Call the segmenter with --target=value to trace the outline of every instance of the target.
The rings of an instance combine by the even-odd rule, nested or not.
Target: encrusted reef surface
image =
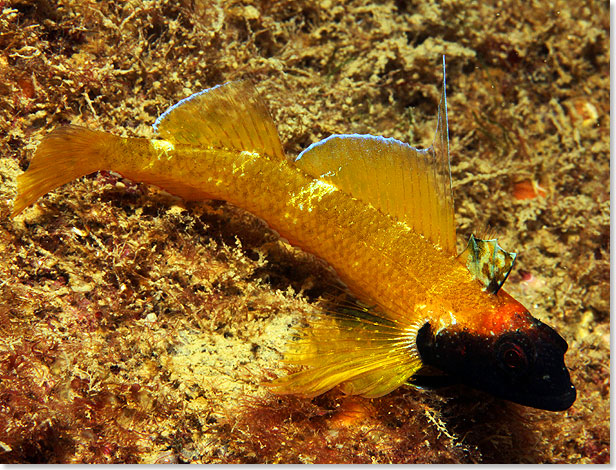
[[[147,462],[484,463],[609,462],[609,5],[604,0],[529,2],[315,1],[38,0],[0,2],[0,398],[0,463]],[[14,220],[9,218],[17,182],[42,136],[58,125],[73,123],[132,136],[152,136],[151,124],[167,106],[198,90],[241,77],[253,79],[270,109],[290,155],[333,133],[372,133],[428,146],[433,132],[440,85],[442,53],[447,55],[452,167],[460,247],[471,233],[498,235],[503,248],[521,253],[506,288],[540,319],[556,327],[570,344],[566,359],[579,395],[572,409],[554,414],[514,405],[459,386],[427,393],[404,388],[379,399],[347,398],[336,390],[311,400],[271,395],[259,382],[286,372],[279,359],[294,328],[335,289],[333,276],[323,263],[285,244],[258,219],[223,202],[187,203],[153,188],[101,171],[56,190]]]

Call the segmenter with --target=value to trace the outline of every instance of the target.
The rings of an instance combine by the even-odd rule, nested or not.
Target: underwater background
[[[243,463],[609,463],[610,310],[609,276],[609,3],[605,1],[552,2],[494,1],[194,1],[134,0],[0,1],[0,463],[143,463],[166,462]],[[286,373],[281,353],[303,317],[324,306],[323,298],[336,292],[334,273],[321,261],[283,242],[258,218],[223,202],[188,203],[158,190],[102,171],[55,190],[14,220],[9,218],[17,180],[43,136],[58,125],[72,123],[128,136],[153,136],[151,125],[168,106],[196,91],[239,78],[252,79],[273,115],[286,152],[291,156],[333,133],[367,133],[392,137],[423,147],[430,145],[436,120],[443,53],[447,59],[447,85],[452,172],[459,250],[471,234],[497,236],[503,248],[520,253],[505,288],[536,316],[557,329],[570,345],[565,359],[578,392],[577,402],[567,412],[553,413],[515,405],[460,386],[426,393],[403,387],[377,400],[346,396],[335,390],[313,399],[271,395],[260,383]]]

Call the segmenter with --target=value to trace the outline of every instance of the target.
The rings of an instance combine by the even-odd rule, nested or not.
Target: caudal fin
[[[119,138],[107,133],[74,126],[66,126],[55,130],[45,137],[38,147],[27,171],[18,177],[18,192],[11,215],[13,217],[17,215],[43,195],[56,188],[79,177],[89,174],[104,168],[105,164],[105,155],[109,152],[110,145]]]

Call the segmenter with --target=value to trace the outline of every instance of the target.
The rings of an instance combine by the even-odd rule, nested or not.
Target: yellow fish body
[[[513,264],[513,257],[493,243],[475,240],[463,254],[457,257],[449,162],[445,88],[444,82],[435,140],[431,148],[421,151],[397,140],[365,135],[335,135],[308,148],[294,160],[286,157],[270,115],[250,84],[240,81],[205,90],[175,104],[156,121],[157,139],[122,138],[106,133],[71,126],[55,130],[41,142],[27,172],[19,177],[14,216],[45,193],[77,177],[104,169],[115,171],[132,180],[153,184],[188,200],[223,199],[256,214],[291,243],[327,261],[350,290],[368,307],[319,315],[301,332],[299,340],[291,342],[286,361],[307,366],[304,370],[276,380],[270,385],[276,392],[315,396],[339,385],[348,393],[377,398],[412,380],[424,365],[432,365],[465,382],[510,400],[547,409],[568,409],[576,395],[563,361],[566,344],[554,331],[531,316],[523,306],[499,289]],[[494,374],[484,374],[485,367],[494,367]]]

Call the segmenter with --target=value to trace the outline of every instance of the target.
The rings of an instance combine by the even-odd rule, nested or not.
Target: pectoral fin
[[[307,397],[312,397],[325,392],[340,384],[344,393],[374,398],[384,395],[404,384],[422,365],[413,340],[417,329],[412,326],[407,327],[367,311],[350,314],[319,315],[309,321],[309,326],[303,329],[296,341],[291,341],[285,357],[285,362],[309,367],[305,370],[282,377],[266,385],[272,388],[274,392],[282,394],[294,394]]]

